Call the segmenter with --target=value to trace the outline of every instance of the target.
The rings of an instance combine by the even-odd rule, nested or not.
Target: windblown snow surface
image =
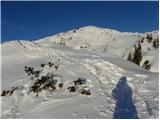
[[[2,51],[2,83],[1,90],[9,89],[13,86],[18,86],[19,88],[10,96],[5,96],[1,97],[1,118],[76,118],[111,118],[159,118],[159,107],[158,64],[158,49],[153,48],[151,43],[150,45],[145,38],[142,44],[143,56],[143,61],[150,60],[152,65],[150,72],[133,63],[125,60],[129,52],[133,50],[133,46],[138,43],[139,37],[145,37],[147,33],[143,34],[137,33],[129,33],[125,32],[123,33],[115,30],[99,28],[92,26],[85,27],[42,39],[32,42],[24,40],[14,41],[4,43],[1,45]],[[44,91],[40,92],[38,97],[32,93],[28,93],[29,86],[32,80],[30,78],[24,71],[24,66],[30,66],[36,69],[42,69],[40,76],[50,73],[56,74],[58,81],[64,83],[64,87],[60,89],[56,89],[54,92]],[[67,88],[71,83],[79,77],[87,79],[87,85],[91,92],[91,95],[83,95],[78,92],[69,92]],[[50,61],[60,64],[58,71],[46,65],[43,69],[40,66],[42,62],[46,64]],[[151,32],[154,37],[158,37],[158,32]]]

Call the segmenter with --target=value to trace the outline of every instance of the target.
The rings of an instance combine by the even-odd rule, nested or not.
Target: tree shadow
[[[116,86],[112,91],[112,95],[116,102],[116,105],[113,117],[115,118],[113,119],[138,119],[137,112],[136,108],[132,99],[132,91],[131,87],[127,84],[127,78],[124,76],[120,78]]]

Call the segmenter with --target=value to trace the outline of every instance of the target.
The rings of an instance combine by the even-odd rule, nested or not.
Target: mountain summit
[[[121,32],[114,30],[110,29],[106,29],[93,26],[85,26],[87,27],[77,28],[76,29],[63,33],[62,33],[52,36],[38,40],[37,43],[43,46],[45,42],[50,44],[47,46],[51,46],[52,43],[64,45],[72,48],[80,50],[81,49],[90,51],[99,52],[107,54],[111,54],[126,60],[129,53],[129,52],[133,54],[135,45],[138,45],[139,41],[141,42],[142,52],[142,54],[143,58],[141,62],[141,66],[147,60],[149,60],[151,64],[151,68],[150,70],[154,72],[158,72],[159,68],[158,67],[158,63],[159,59],[158,54],[158,49],[153,45],[155,41],[159,40],[158,35],[159,37],[158,31],[148,32],[143,34],[141,33]],[[149,39],[148,35],[152,37]]]

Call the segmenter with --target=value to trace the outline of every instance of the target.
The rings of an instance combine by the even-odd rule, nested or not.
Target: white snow
[[[2,51],[2,90],[10,89],[13,86],[19,86],[19,89],[14,92],[12,96],[1,96],[2,108],[1,118],[71,118],[69,119],[76,118],[117,118],[117,115],[122,114],[127,110],[133,112],[129,112],[130,118],[158,118],[159,114],[158,69],[159,50],[152,47],[152,43],[148,43],[145,38],[143,44],[142,42],[143,60],[142,64],[145,60],[149,60],[152,64],[151,71],[148,71],[126,60],[129,51],[133,51],[133,46],[138,43],[139,39],[147,34],[120,32],[115,30],[99,28],[92,26],[89,26],[74,30],[45,38],[33,42],[27,41],[13,41],[4,43],[1,45]],[[56,74],[57,83],[63,82],[65,86],[61,89],[56,89],[54,92],[42,91],[37,98],[34,93],[29,93],[29,87],[33,82],[24,71],[24,66],[30,66],[36,69],[43,69],[39,76]],[[87,82],[86,86],[91,90],[91,96],[82,95],[77,91],[74,93],[70,93],[67,88],[75,80],[80,77],[86,78]],[[47,64],[50,60],[56,64],[61,64],[57,71],[52,67],[46,66],[43,68],[40,67],[41,63]],[[151,32],[154,38],[156,38],[159,32]],[[124,104],[126,106],[120,106]]]

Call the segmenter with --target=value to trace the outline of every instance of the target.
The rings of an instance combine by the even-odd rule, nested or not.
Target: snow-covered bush
[[[57,71],[60,65],[56,65],[54,66]]]
[[[142,38],[141,41],[142,44],[144,42],[144,38]]]
[[[72,37],[69,37],[68,40],[72,40]]]
[[[42,68],[45,67],[46,64],[43,64],[42,62],[41,66]]]
[[[33,67],[29,67],[25,66],[25,72],[29,75],[34,75],[35,77],[39,77],[39,74],[42,72],[39,70],[34,70],[34,68]]]
[[[159,39],[154,39],[153,44],[154,49],[155,48],[159,48]]]
[[[133,62],[138,65],[140,65],[140,63],[142,59],[142,54],[141,45],[139,43],[138,47],[136,46],[135,46],[133,58]]]
[[[73,33],[76,33],[78,31],[75,29],[74,28]]]
[[[82,85],[86,85],[87,81],[85,78],[78,78],[77,80],[73,81],[73,85],[70,85],[68,88],[69,92],[76,92],[77,91],[83,95],[91,95],[91,92],[87,86],[82,87],[84,86]]]
[[[73,81],[73,82],[75,86],[80,85],[86,84],[86,82],[87,82],[85,78],[78,78],[78,80]]]
[[[69,86],[68,88],[69,92],[76,92],[76,86]]]
[[[33,74],[33,70],[34,71],[33,67],[29,67],[25,66],[25,72],[29,75]]]
[[[80,90],[80,93],[83,95],[91,95],[91,91],[88,89],[83,88],[83,89]]]
[[[55,69],[58,70],[58,69],[60,65],[61,64],[56,64],[52,62],[49,61],[48,64],[50,68],[51,68],[53,65]],[[58,61],[60,61],[59,59]]]
[[[153,38],[152,35],[153,34],[147,34],[146,39],[147,39],[149,43],[151,43]]]
[[[55,64],[49,61],[48,63],[49,67],[51,67]]]
[[[59,83],[59,88],[62,88],[63,87],[63,83]]]
[[[142,67],[145,69],[150,70],[151,69],[151,65],[149,61],[150,60],[146,60],[143,64]]]
[[[129,52],[127,60],[129,61],[133,61],[132,54]]]
[[[57,88],[55,87],[63,88],[64,84],[61,82],[60,81],[59,77],[53,73],[50,73],[50,72],[43,74],[43,71],[45,69],[38,70],[40,69],[34,69],[33,67],[29,67],[25,66],[25,71],[29,76],[30,77],[25,85],[19,86],[22,88],[17,90],[21,91],[20,93],[21,95],[33,93],[38,97],[40,92],[45,91],[54,92]],[[76,80],[70,85],[68,87],[69,92],[74,92],[78,91],[79,93],[87,95],[91,95],[91,92],[87,86],[83,86],[86,85],[87,81],[85,78],[81,78],[81,77]],[[13,93],[18,87],[12,87],[12,89],[10,90],[3,90],[1,96],[5,96],[7,95],[11,96]],[[57,65],[49,61],[48,64],[49,68],[50,67],[54,66],[56,70],[58,70],[59,64]],[[41,67],[43,67],[47,64],[43,64],[42,62]],[[27,89],[25,89],[25,87],[27,84]],[[42,73],[43,75],[41,75],[41,71]],[[25,92],[25,93],[23,92],[24,90]],[[58,61],[60,61],[59,59]],[[24,94],[21,94],[22,93]]]
[[[58,82],[57,83],[57,79],[54,78],[56,75],[49,73],[47,74],[45,75],[47,76],[43,76],[39,79],[36,79],[36,80],[32,86],[30,86],[30,92],[32,92],[36,93],[36,97],[37,96],[39,95],[37,94],[43,90],[55,91],[56,89],[56,85]]]
[[[18,90],[18,87],[12,87],[11,89],[7,90],[3,90],[1,94],[1,96],[6,96],[7,95],[11,96],[14,92],[17,88]]]

